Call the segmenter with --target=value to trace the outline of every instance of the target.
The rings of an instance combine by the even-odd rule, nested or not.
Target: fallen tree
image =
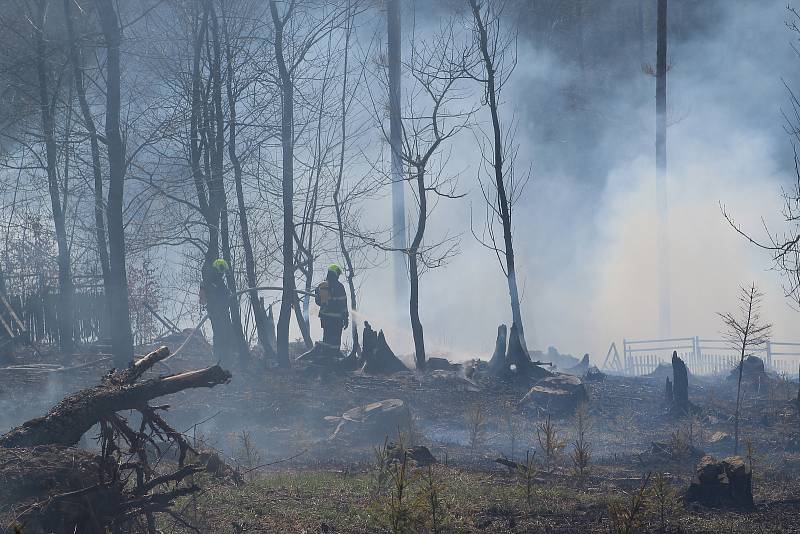
[[[0,532],[71,532],[104,533],[108,528],[138,522],[149,532],[155,532],[154,513],[161,512],[171,514],[170,505],[178,497],[196,492],[200,487],[183,481],[194,474],[206,470],[202,457],[181,434],[170,426],[159,414],[169,406],[152,406],[148,403],[157,398],[189,389],[211,387],[229,382],[231,375],[219,366],[139,381],[146,372],[169,355],[169,349],[163,347],[134,362],[126,369],[109,373],[100,385],[82,390],[66,397],[44,416],[29,421],[0,436]],[[73,447],[94,424],[100,427],[100,454],[79,450]],[[179,449],[178,466],[160,460],[173,446]],[[140,415],[139,425],[131,426],[119,412],[133,410]],[[191,452],[194,463],[185,462]]]

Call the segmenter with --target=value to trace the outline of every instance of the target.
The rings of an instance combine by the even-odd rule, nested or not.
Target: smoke
[[[515,125],[519,152],[517,171],[532,167],[532,179],[514,210],[515,239],[527,340],[533,348],[558,347],[561,352],[588,353],[600,364],[611,342],[657,336],[656,223],[654,143],[654,80],[642,72],[641,63],[655,63],[654,33],[647,36],[646,57],[637,62],[619,48],[621,37],[597,31],[587,36],[588,66],[580,70],[574,50],[550,49],[521,31],[518,67],[504,95],[504,123]],[[672,3],[668,85],[668,173],[670,262],[673,336],[718,337],[722,325],[716,313],[735,309],[738,285],[754,282],[766,293],[763,315],[774,324],[774,339],[793,341],[797,317],[782,294],[780,274],[770,270],[770,256],[739,237],[722,217],[721,203],[745,229],[763,236],[762,219],[771,229],[782,230],[780,193],[793,179],[791,144],[784,131],[781,107],[788,104],[784,79],[791,88],[798,60],[788,43],[795,36],[783,26],[788,16],[784,4],[756,2],[710,2],[696,13],[706,19],[687,22]],[[508,294],[500,267],[492,252],[480,247],[469,231],[471,218],[479,223],[485,212],[476,179],[478,165],[474,138],[464,135],[454,141],[450,165],[468,195],[466,201],[441,202],[433,218],[431,234],[462,233],[461,254],[441,269],[431,271],[422,278],[421,312],[430,353],[447,352],[454,359],[490,355],[497,324],[510,321]],[[363,287],[362,312],[380,326],[389,302],[391,281],[386,272],[373,270]],[[410,351],[410,333],[390,332],[387,339],[399,352]]]

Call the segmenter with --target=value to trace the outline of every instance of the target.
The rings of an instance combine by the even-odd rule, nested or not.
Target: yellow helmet
[[[328,270],[333,272],[338,276],[342,275],[342,269],[336,264],[331,264],[328,269]]]
[[[212,262],[212,267],[217,271],[221,273],[228,271],[230,267],[227,261],[221,258],[218,258]]]

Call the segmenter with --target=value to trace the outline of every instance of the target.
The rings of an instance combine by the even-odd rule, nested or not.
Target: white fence
[[[605,367],[632,376],[639,376],[651,373],[662,363],[671,363],[672,352],[677,352],[691,373],[697,375],[721,375],[729,373],[738,363],[741,354],[727,341],[716,339],[706,339],[695,337],[648,340],[623,340],[623,354],[621,360],[616,352],[616,347],[613,343],[606,360]],[[765,362],[767,370],[794,377],[798,374],[800,363],[800,343],[771,341],[759,348],[747,352],[760,358]]]

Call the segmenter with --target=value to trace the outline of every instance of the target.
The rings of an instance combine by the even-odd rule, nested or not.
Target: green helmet
[[[333,272],[338,276],[342,275],[342,269],[336,264],[331,264],[328,269],[328,271],[332,271]]]
[[[227,261],[221,258],[218,258],[212,262],[212,267],[221,274],[229,270],[230,267]]]

